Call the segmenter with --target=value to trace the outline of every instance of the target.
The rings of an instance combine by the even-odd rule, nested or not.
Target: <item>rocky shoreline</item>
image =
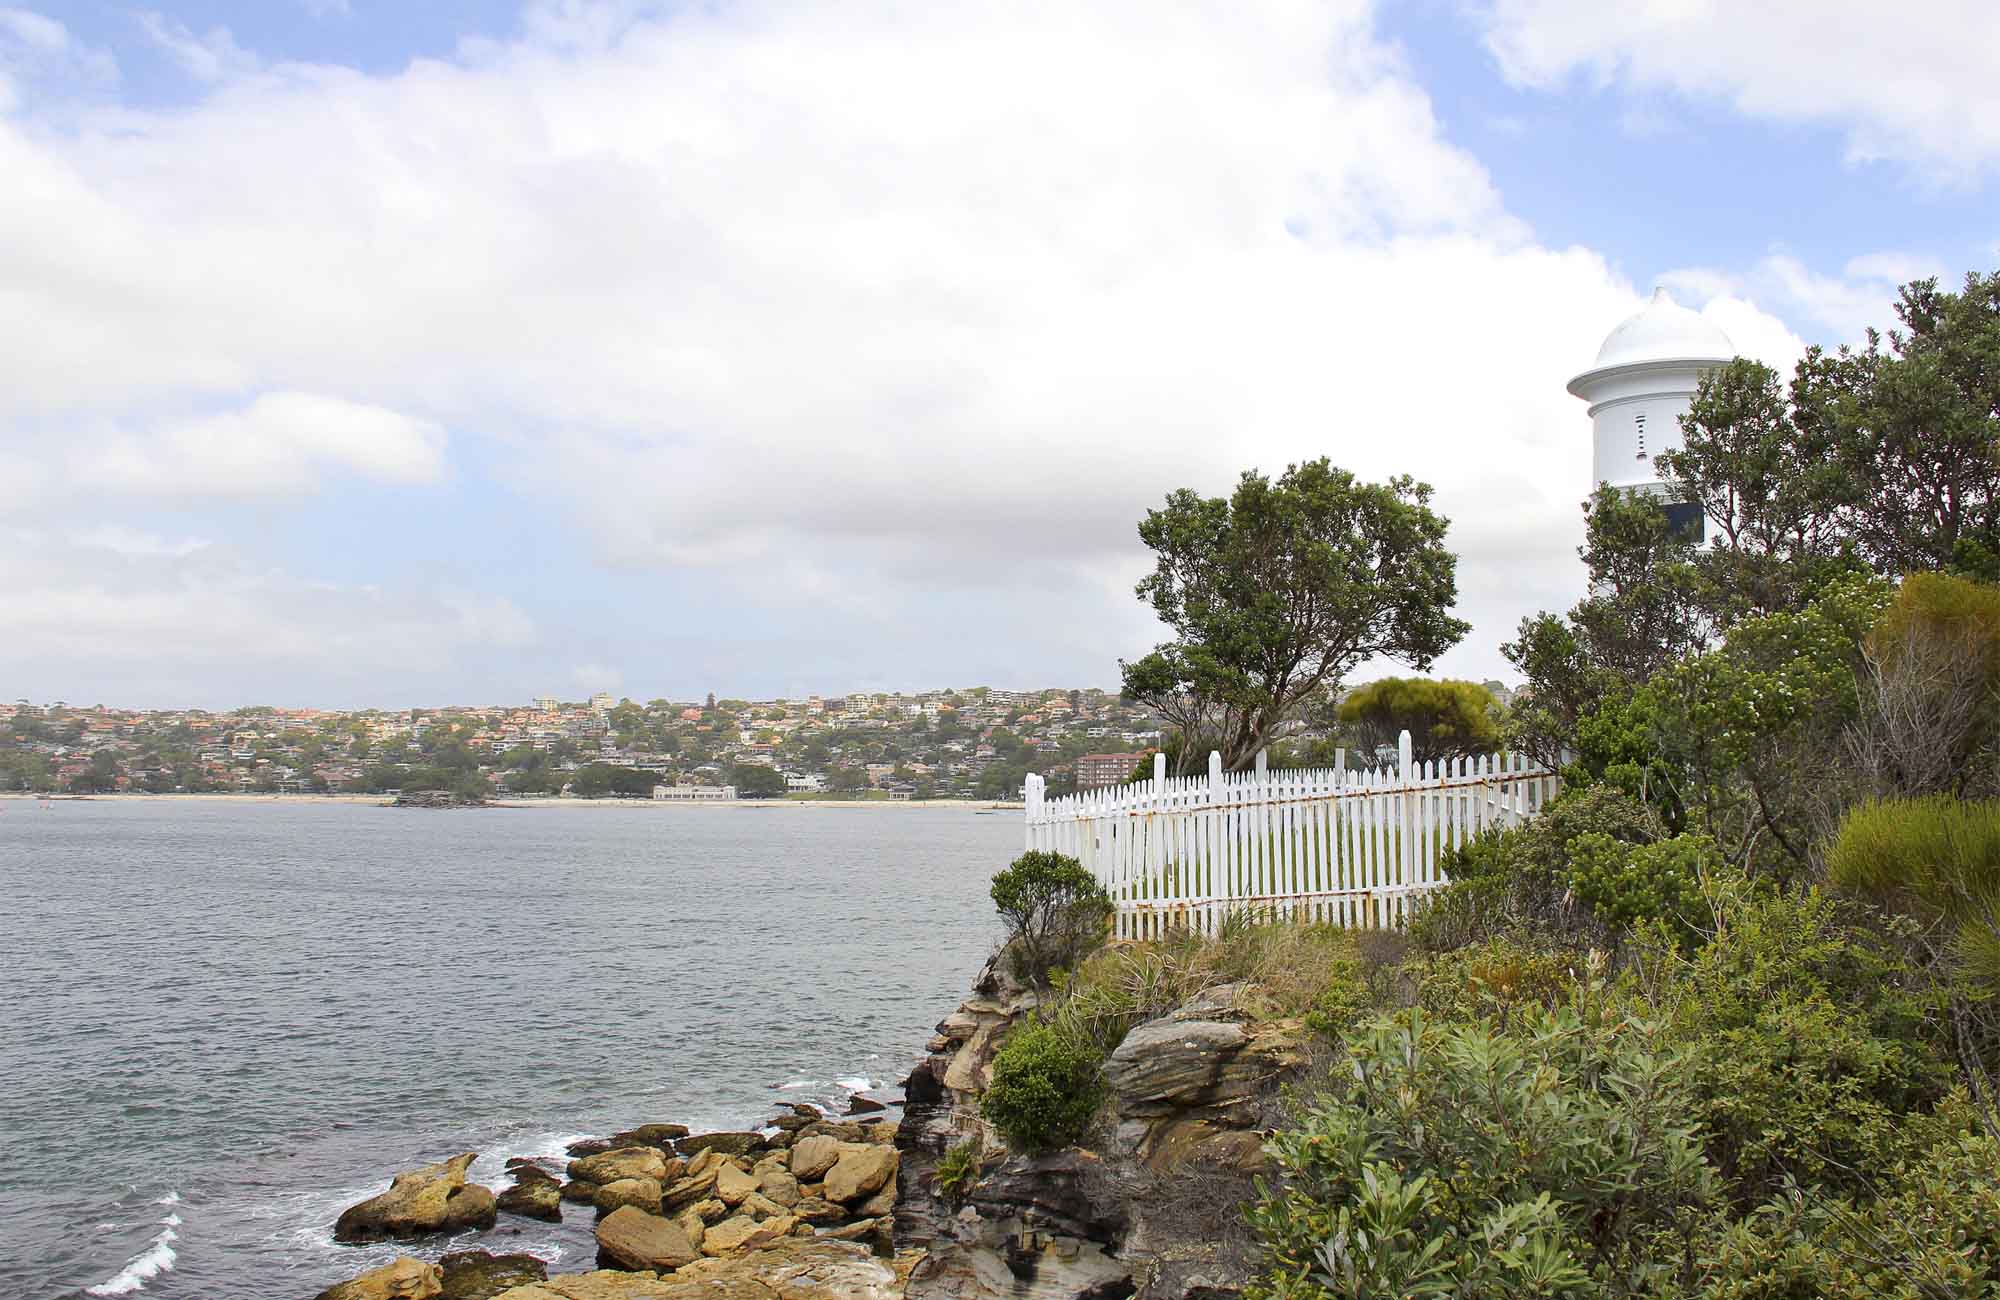
[[[343,1211],[334,1231],[339,1242],[402,1240],[492,1228],[504,1218],[523,1235],[573,1214],[592,1214],[597,1269],[553,1276],[533,1254],[462,1251],[432,1263],[407,1256],[322,1292],[317,1300],[1120,1300],[1229,1300],[1248,1282],[1251,1255],[1238,1209],[1267,1165],[1263,1133],[1278,1086],[1308,1065],[1307,1035],[1299,1021],[1270,1018],[1254,985],[1222,985],[1130,1030],[1104,1067],[1110,1095],[1085,1143],[1038,1156],[1010,1153],[979,1115],[995,1052],[1007,1034],[1039,1001],[991,961],[956,1011],[942,1021],[896,1103],[856,1098],[854,1114],[835,1119],[811,1104],[789,1103],[761,1129],[693,1134],[683,1125],[657,1122],[569,1146],[566,1162],[517,1156],[504,1164],[512,1184],[497,1190],[466,1181],[474,1152],[398,1174],[387,1191]],[[948,1152],[957,1172],[940,1178]]]

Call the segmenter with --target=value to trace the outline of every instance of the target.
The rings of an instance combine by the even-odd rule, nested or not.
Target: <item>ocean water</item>
[[[0,907],[5,914],[0,1016],[0,1294],[12,1298],[130,1295],[156,1300],[303,1297],[396,1255],[398,1248],[334,1246],[329,1229],[340,1208],[384,1188],[393,1171],[470,1149],[482,1153],[473,1175],[498,1189],[505,1157],[557,1153],[572,1138],[658,1120],[716,1129],[760,1123],[785,1099],[840,1104],[857,1087],[892,1090],[998,938],[985,884],[1019,849],[1020,815],[925,809],[546,809],[434,812],[342,804],[0,801]],[[502,1215],[497,1229],[411,1250],[432,1257],[448,1248],[529,1249],[562,1270],[591,1267],[590,1215],[567,1210],[560,1228]]]

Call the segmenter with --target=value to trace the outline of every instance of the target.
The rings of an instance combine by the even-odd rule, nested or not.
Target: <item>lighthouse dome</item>
[[[1664,288],[1657,288],[1645,308],[1618,324],[1603,341],[1592,369],[1666,360],[1723,361],[1735,356],[1735,348],[1725,333],[1701,315],[1675,302]]]

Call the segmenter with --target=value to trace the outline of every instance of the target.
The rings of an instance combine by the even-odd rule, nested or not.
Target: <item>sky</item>
[[[1591,429],[1564,385],[1657,283],[1714,319],[1744,353],[1780,366],[1888,325],[1898,283],[2000,266],[2000,9],[1988,1],[1469,0],[655,3],[644,0],[0,0],[0,696],[143,707],[397,707],[611,693],[642,699],[991,686],[1105,685],[1163,634],[1131,589],[1149,566],[1135,523],[1176,487],[1224,495],[1239,475],[1324,455],[1370,480],[1407,472],[1436,487],[1472,632],[1435,671],[1512,679],[1499,648],[1525,615],[1574,603]]]

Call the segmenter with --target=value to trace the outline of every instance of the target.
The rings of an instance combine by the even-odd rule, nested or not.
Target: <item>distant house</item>
[[[1094,789],[1127,783],[1138,764],[1156,752],[1149,749],[1137,753],[1091,754],[1078,757],[1074,763],[1078,790]]]
[[[653,787],[652,799],[662,801],[683,801],[698,802],[731,801],[738,799],[738,789],[732,785],[657,785]]]

